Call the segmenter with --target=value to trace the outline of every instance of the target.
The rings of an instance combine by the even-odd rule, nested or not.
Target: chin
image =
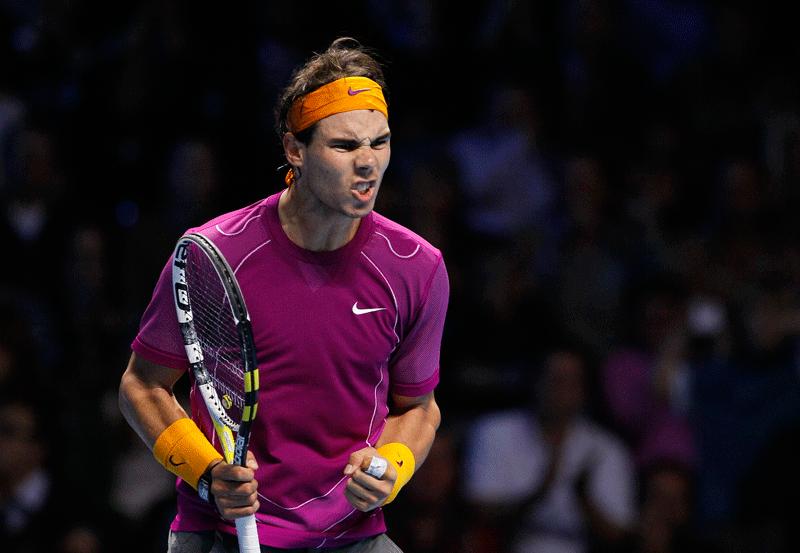
[[[366,216],[373,211],[374,207],[374,203],[369,204],[371,205],[362,208],[352,209],[348,214],[348,216],[354,219],[358,219],[362,218]]]
[[[350,216],[354,218],[361,218],[367,215],[374,210],[376,196],[374,196],[367,202],[356,202],[349,207]]]

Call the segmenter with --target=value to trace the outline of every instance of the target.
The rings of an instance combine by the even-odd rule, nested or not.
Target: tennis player
[[[178,514],[171,526],[169,553],[237,551],[233,519],[255,513],[262,551],[400,551],[386,535],[382,507],[392,501],[427,456],[441,418],[433,393],[439,379],[439,353],[449,293],[447,272],[440,252],[414,233],[372,211],[390,156],[390,131],[383,73],[377,61],[352,39],[340,39],[298,69],[279,101],[275,114],[289,168],[286,189],[245,208],[221,216],[193,230],[210,238],[222,251],[235,272],[250,312],[260,373],[259,405],[252,433],[247,468],[227,465],[200,396],[191,399],[191,417],[176,400],[172,387],[189,369],[175,313],[168,262],[145,312],[120,389],[120,404],[124,415],[162,464],[177,475]],[[198,485],[209,486],[213,503],[203,501],[195,490]],[[366,472],[383,464],[388,468],[380,479]]]

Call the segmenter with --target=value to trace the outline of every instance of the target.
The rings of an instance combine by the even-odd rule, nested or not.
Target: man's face
[[[376,110],[356,110],[332,115],[319,121],[310,142],[304,148],[304,157],[301,169],[304,193],[313,198],[318,212],[328,216],[344,216],[350,218],[359,218],[365,216],[373,209],[378,190],[390,158],[390,133],[387,118]]]
[[[584,364],[579,356],[570,352],[562,351],[550,355],[545,363],[543,378],[540,391],[540,407],[547,415],[561,419],[570,419],[579,413],[584,406]]]

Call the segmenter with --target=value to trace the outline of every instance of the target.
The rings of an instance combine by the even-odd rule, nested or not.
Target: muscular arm
[[[179,419],[189,417],[177,400],[173,391],[173,386],[185,371],[168,368],[149,361],[133,353],[121,380],[119,392],[119,406],[126,420],[148,446],[152,450],[156,440],[166,428]]]
[[[422,397],[406,397],[392,394],[390,398],[390,409],[384,430],[376,445],[378,447],[389,443],[398,442],[407,446],[415,457],[415,472],[421,466],[428,454],[433,443],[441,418],[440,411],[432,392]],[[348,467],[344,473],[352,476],[347,485],[345,494],[351,504],[362,511],[369,511],[381,505],[391,492],[397,477],[397,472],[393,465],[389,464],[386,474],[379,480],[364,472],[368,467],[373,456],[379,454],[375,448],[365,448],[351,454]]]
[[[177,400],[173,391],[173,386],[185,371],[168,368],[149,361],[133,353],[121,380],[119,392],[119,403],[121,411],[128,422],[146,444],[152,450],[157,439],[173,422],[189,416]],[[256,493],[257,483],[254,478],[254,470],[258,467],[251,452],[248,452],[248,467],[231,466],[224,462],[212,461],[212,492],[215,496],[217,507],[223,517],[231,519],[249,515],[255,512],[259,506]]]
[[[390,400],[390,409],[384,430],[376,445],[378,447],[388,443],[397,442],[402,443],[408,447],[414,455],[417,469],[421,466],[428,454],[441,420],[440,410],[435,400],[433,392],[424,396],[418,397],[406,397],[392,394]]]

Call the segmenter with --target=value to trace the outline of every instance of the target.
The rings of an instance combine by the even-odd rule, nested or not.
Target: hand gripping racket
[[[174,253],[172,277],[176,310],[188,358],[199,390],[207,407],[223,448],[224,457],[229,464],[245,466],[251,427],[256,414],[258,390],[258,370],[254,340],[248,314],[242,294],[233,272],[222,254],[210,240],[199,234],[187,234],[178,241]],[[235,519],[241,553],[260,553],[260,548],[255,517],[251,516]]]

